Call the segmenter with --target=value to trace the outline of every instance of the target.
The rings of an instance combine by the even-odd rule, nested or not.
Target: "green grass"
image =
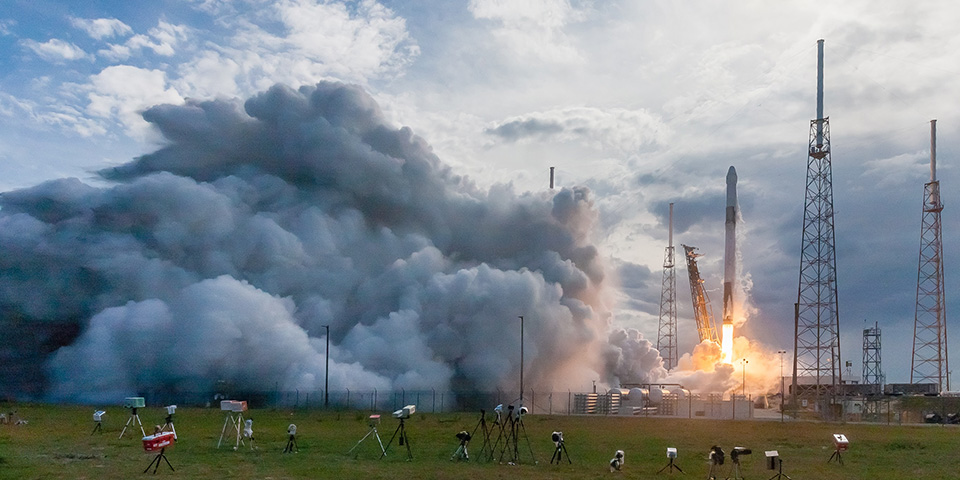
[[[174,478],[286,479],[303,478],[393,479],[526,478],[535,479],[610,478],[651,479],[672,476],[656,472],[667,463],[666,446],[679,449],[678,463],[687,478],[707,478],[706,454],[713,443],[729,452],[735,444],[753,449],[753,454],[742,458],[742,476],[752,480],[767,480],[775,473],[765,469],[763,450],[778,450],[784,462],[784,473],[795,479],[848,479],[957,478],[955,453],[960,450],[960,430],[952,426],[902,426],[764,421],[720,421],[697,419],[530,415],[523,421],[538,464],[531,463],[525,442],[521,441],[521,466],[476,461],[483,442],[479,434],[470,445],[472,460],[464,464],[449,460],[458,445],[455,435],[460,430],[472,431],[478,422],[478,413],[442,414],[418,414],[406,422],[414,459],[407,462],[405,448],[394,443],[383,460],[378,460],[379,448],[372,436],[352,455],[345,454],[368,430],[365,412],[341,412],[262,410],[247,411],[246,417],[253,418],[258,448],[233,450],[231,442],[216,448],[225,417],[219,410],[179,408],[175,419],[180,441],[166,453],[176,472],[162,464],[156,475]],[[139,431],[117,438],[130,412],[121,408],[107,409],[104,434],[93,434],[92,407],[18,404],[19,415],[30,422],[24,426],[0,425],[0,479],[127,479],[141,476],[153,456],[142,451]],[[554,447],[549,434],[562,429],[573,464],[549,464]],[[843,454],[844,465],[826,462],[833,452],[831,433],[845,433],[851,440],[851,449]],[[299,454],[283,454],[288,423],[298,424]],[[607,463],[617,448],[627,453],[623,472],[611,474]],[[164,421],[161,408],[140,409],[140,418],[149,426]],[[379,432],[386,445],[398,422],[380,411],[385,416]],[[729,476],[729,455],[719,477]],[[9,411],[9,406],[0,406],[0,411]]]

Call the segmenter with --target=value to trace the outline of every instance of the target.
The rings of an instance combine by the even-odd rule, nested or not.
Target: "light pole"
[[[322,325],[326,330],[326,356],[325,377],[324,400],[324,408],[327,409],[329,405],[329,387],[328,389],[329,381],[329,354],[330,342],[329,325]]]
[[[749,363],[747,359],[742,357],[741,361],[742,367],[742,395],[746,400],[745,391],[745,372],[746,364]]]
[[[781,422],[785,421],[784,420],[784,388],[783,365],[783,355],[787,352],[784,350],[778,350],[777,352],[780,358],[780,362],[781,396],[781,403],[780,407],[781,411]]]
[[[520,334],[520,406],[523,407],[523,401],[524,387],[523,383],[524,363],[524,318],[521,314],[519,317],[521,325]]]

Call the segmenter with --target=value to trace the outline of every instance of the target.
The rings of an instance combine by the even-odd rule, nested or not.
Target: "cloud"
[[[10,19],[0,19],[0,35],[11,35],[13,34],[12,30],[15,25],[17,25],[17,21]]]
[[[72,61],[76,60],[89,59],[90,57],[86,52],[79,47],[71,43],[58,39],[51,39],[45,42],[38,42],[30,39],[21,41],[21,45],[30,50],[45,60],[56,63],[61,63],[65,61]]]
[[[668,128],[655,116],[643,110],[629,110],[616,108],[604,109],[589,107],[574,107],[533,113],[507,119],[487,128],[485,133],[499,138],[506,142],[538,141],[545,142],[553,142],[557,141],[581,145],[587,145],[598,150],[607,150],[628,155],[655,148],[663,144],[668,137]]]
[[[566,0],[540,0],[524,2],[514,2],[499,0],[471,0],[467,8],[475,18],[495,22],[499,25],[492,32],[500,43],[508,48],[507,52],[521,56],[531,56],[544,60],[564,63],[579,60],[581,56],[571,42],[564,37],[563,28],[570,22],[578,18],[580,13]]]
[[[167,84],[165,72],[158,70],[151,70],[125,65],[119,65],[106,68],[92,77],[87,96],[89,103],[84,111],[89,115],[105,119],[119,121],[131,134],[144,135],[147,125],[140,116],[141,112],[148,107],[163,103],[177,104],[182,103],[183,99],[178,92]]]
[[[135,34],[121,44],[111,44],[105,49],[100,50],[97,54],[111,61],[122,61],[144,50],[151,50],[154,54],[166,57],[172,57],[176,52],[176,47],[188,38],[189,30],[186,26],[173,24],[160,20],[156,27],[151,28],[147,34]]]
[[[388,125],[374,100],[357,86],[325,82],[297,89],[279,85],[246,100],[191,101],[148,108],[143,116],[167,139],[163,148],[101,173],[104,186],[94,187],[70,178],[6,193],[0,199],[0,305],[23,320],[24,329],[57,319],[70,319],[56,354],[46,358],[50,382],[49,399],[99,401],[154,388],[183,392],[210,392],[220,379],[246,390],[321,388],[325,353],[324,325],[330,325],[332,389],[452,389],[459,392],[513,388],[520,361],[517,316],[525,316],[526,375],[532,388],[550,389],[581,384],[595,377],[657,378],[661,375],[656,350],[634,333],[608,340],[610,285],[599,250],[591,243],[596,213],[591,193],[583,188],[566,188],[549,195],[517,195],[502,186],[484,190],[451,171],[412,130]],[[138,88],[128,92],[110,83],[163,85],[157,72],[119,70],[104,75],[103,86],[118,98],[142,95]],[[26,381],[0,378],[7,385]]]
[[[133,29],[123,22],[115,18],[103,18],[91,19],[71,18],[70,23],[76,28],[83,30],[92,38],[99,40],[106,38],[117,36],[125,36],[132,33]]]

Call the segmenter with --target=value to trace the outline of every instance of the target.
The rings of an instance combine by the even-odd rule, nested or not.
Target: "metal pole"
[[[326,354],[325,377],[324,400],[324,408],[327,409],[329,405],[329,362],[330,338],[329,329],[330,325],[322,325],[326,330]]]
[[[798,372],[798,349],[799,321],[799,303],[795,303],[794,306],[795,327],[793,364],[792,381],[793,389],[791,402],[794,413],[794,418],[797,418],[798,400],[798,380],[797,376]]]
[[[746,364],[749,363],[747,359],[742,357],[741,361],[742,365],[742,395],[745,399],[745,372]]]
[[[817,87],[817,146],[819,147],[823,145],[823,99],[824,90],[823,83],[824,67],[823,54],[824,40],[820,39],[818,42],[818,64]]]
[[[784,420],[784,387],[783,364],[783,355],[787,352],[784,350],[778,350],[777,352],[780,358],[780,362],[781,396],[781,403],[780,407],[781,411],[781,422],[785,421]]]
[[[524,363],[524,317],[521,315],[519,318],[521,322],[520,339],[520,402],[520,406],[524,405],[523,404],[523,399],[524,387],[523,383]]]

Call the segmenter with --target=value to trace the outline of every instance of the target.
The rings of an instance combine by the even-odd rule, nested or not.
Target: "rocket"
[[[726,176],[726,209],[724,255],[723,300],[723,314],[721,338],[721,346],[722,360],[727,363],[732,363],[733,321],[733,287],[736,274],[736,233],[737,211],[737,195],[736,186],[738,177],[735,168],[731,165]]]

